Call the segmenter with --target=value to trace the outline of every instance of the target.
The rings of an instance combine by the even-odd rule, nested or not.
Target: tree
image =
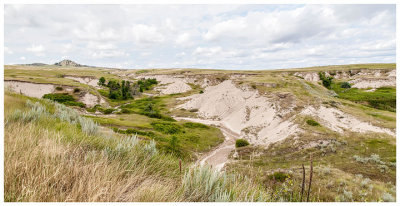
[[[104,77],[101,77],[99,80],[98,85],[100,86],[104,86],[105,85],[105,81],[106,81]]]
[[[319,72],[319,76],[322,81],[323,86],[329,89],[331,89],[331,85],[333,81],[332,82],[333,78],[334,77],[327,77],[326,78],[325,73],[321,72]]]

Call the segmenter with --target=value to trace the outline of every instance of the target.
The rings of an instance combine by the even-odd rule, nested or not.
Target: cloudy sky
[[[395,63],[396,38],[395,31],[395,5],[214,5],[43,5],[5,5],[5,64],[20,64],[36,62],[54,63],[64,59],[70,59],[82,64],[122,68],[205,68],[228,69],[271,69],[340,64],[367,63]]]

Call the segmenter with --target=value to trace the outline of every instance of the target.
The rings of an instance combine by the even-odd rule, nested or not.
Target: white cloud
[[[91,53],[91,57],[94,58],[98,59],[101,58],[111,58],[120,57],[129,56],[129,54],[122,51],[110,50],[112,51],[104,51],[100,50],[102,51],[96,51]]]
[[[34,53],[40,53],[44,51],[45,49],[43,45],[33,45],[35,44],[31,45],[30,47],[26,48],[26,50]]]
[[[4,47],[4,52],[7,54],[13,54],[13,51],[8,48],[9,47]]]
[[[164,41],[164,36],[158,31],[157,27],[153,26],[146,25],[142,24],[137,24],[133,26],[132,25],[131,32],[135,42],[140,44],[144,44],[159,43],[163,41]]]
[[[182,33],[184,34],[180,34],[177,38],[175,42],[178,44],[183,45],[187,45],[189,42],[190,38],[190,34],[188,33]]]
[[[93,42],[89,42],[87,46],[88,49],[103,50],[109,50],[116,49],[116,46],[114,44],[110,43]]]
[[[222,48],[220,47],[198,47],[194,50],[193,54],[195,55],[212,56],[218,54],[222,52]]]
[[[23,56],[18,59],[22,60],[25,60],[26,58]]]
[[[40,44],[41,45],[36,45],[34,44],[30,46],[31,47],[26,48],[26,51],[33,53],[37,56],[45,56],[44,52],[45,50],[44,46]]]

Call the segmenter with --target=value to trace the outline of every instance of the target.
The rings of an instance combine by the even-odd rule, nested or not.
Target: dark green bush
[[[331,89],[331,86],[333,82],[333,77],[327,77],[326,78],[325,73],[321,72],[319,72],[319,76],[322,81],[323,86],[329,89]]]
[[[203,94],[204,93],[203,90],[199,90],[201,91],[198,93]]]
[[[79,93],[81,90],[78,88],[74,88],[74,93]]]
[[[141,92],[143,92],[145,90],[150,90],[152,86],[153,85],[154,85],[158,84],[157,80],[154,78],[151,78],[147,79],[143,79],[138,81],[137,83],[139,86],[140,93]]]
[[[62,91],[64,89],[62,87],[58,86],[55,88],[57,91]]]
[[[116,109],[109,108],[104,110],[103,109],[103,114],[110,114]]]
[[[63,102],[63,104],[70,106],[78,106],[82,108],[84,108],[86,105],[85,104],[81,102],[71,101],[66,101],[68,102]]]
[[[152,122],[151,124],[155,130],[165,134],[175,134],[181,132],[181,126],[175,123],[167,122]]]
[[[74,99],[75,98],[67,93],[55,93],[53,94],[45,94],[43,97],[43,98],[58,102],[66,105],[73,106],[85,107],[85,104],[81,102],[78,102]]]
[[[186,122],[188,123],[184,123],[183,126],[189,128],[209,128],[208,126],[200,123]]]
[[[132,113],[132,111],[126,108],[122,108],[124,109],[121,109],[121,113],[128,114]]]
[[[287,179],[285,178],[288,178],[288,174],[286,174],[282,172],[274,172],[273,174],[269,175],[269,177],[272,181],[273,180],[281,182],[283,182]]]
[[[321,125],[317,122],[311,119],[310,119],[306,121],[307,124],[313,126],[317,126]]]
[[[73,101],[74,103],[75,99],[74,100],[73,96],[72,96],[67,93],[57,93],[53,94],[45,94],[43,97],[43,98],[48,99],[61,103],[69,101]]]
[[[237,148],[239,147],[243,147],[249,145],[249,142],[247,140],[243,139],[237,139],[235,144]]]
[[[100,86],[104,86],[105,84],[106,79],[103,77],[102,76],[99,80],[98,85]]]
[[[350,83],[346,82],[342,82],[341,84],[341,88],[351,88],[351,87]]]

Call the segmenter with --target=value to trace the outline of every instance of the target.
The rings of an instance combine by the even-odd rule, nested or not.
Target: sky
[[[5,5],[4,32],[4,44],[5,64],[24,64],[36,62],[53,64],[64,59],[70,59],[84,65],[131,69],[152,68],[196,68],[246,70],[277,69],[329,65],[364,63],[394,63],[396,58],[396,5]]]

